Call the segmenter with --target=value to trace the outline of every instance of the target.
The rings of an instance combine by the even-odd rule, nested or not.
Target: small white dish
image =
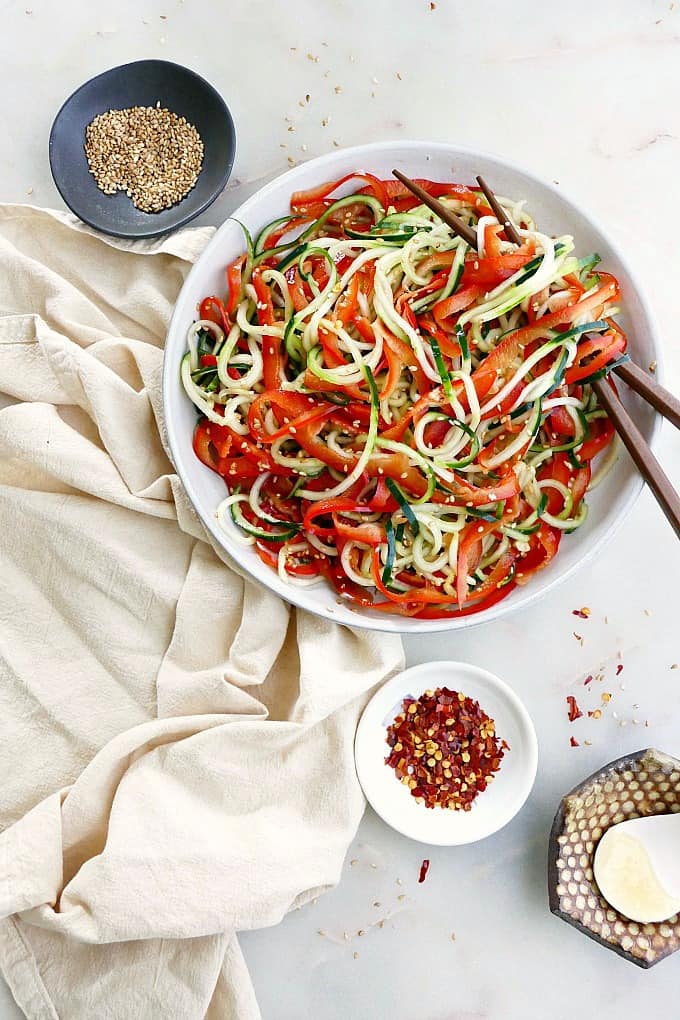
[[[514,691],[496,676],[479,667],[456,661],[437,661],[414,666],[395,676],[379,689],[368,704],[359,722],[355,739],[355,759],[357,774],[367,800],[386,823],[405,836],[430,845],[463,845],[483,839],[505,826],[523,806],[533,786],[537,770],[538,752],[536,733],[528,712]],[[498,738],[506,741],[509,746],[492,783],[477,797],[469,811],[427,808],[416,800],[385,760],[389,752],[386,729],[399,713],[404,697],[419,697],[424,691],[444,686],[478,700],[482,710],[495,721]]]

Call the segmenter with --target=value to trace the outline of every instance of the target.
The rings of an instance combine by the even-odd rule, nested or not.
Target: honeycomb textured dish
[[[550,839],[548,871],[550,910],[591,938],[640,967],[649,968],[680,948],[680,913],[664,922],[644,924],[631,921],[613,909],[601,895],[593,876],[593,857],[599,840],[608,828],[623,821],[645,816],[680,812],[680,760],[654,749],[646,749],[625,756],[610,763],[586,779],[563,799],[553,822]]]

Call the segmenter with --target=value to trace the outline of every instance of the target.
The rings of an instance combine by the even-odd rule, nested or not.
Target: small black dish
[[[148,238],[169,232],[187,223],[206,209],[220,195],[229,177],[236,152],[236,138],[233,120],[225,102],[214,88],[196,73],[178,64],[160,60],[143,60],[115,67],[89,80],[68,98],[59,111],[52,126],[49,143],[50,166],[55,183],[65,203],[84,222],[107,234],[131,239]],[[159,99],[162,106],[185,118],[197,128],[204,145],[203,166],[195,186],[185,198],[175,205],[158,213],[147,213],[136,208],[123,191],[110,196],[100,191],[89,169],[84,149],[86,127],[94,117],[111,109],[121,109],[136,106],[155,106]]]

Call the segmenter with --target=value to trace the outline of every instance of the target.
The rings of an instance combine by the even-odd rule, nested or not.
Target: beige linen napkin
[[[277,923],[287,911],[335,881],[364,807],[353,769],[352,734],[368,690],[403,664],[399,639],[356,632],[295,611],[221,561],[207,540],[172,470],[159,435],[162,349],[167,322],[182,280],[212,231],[189,229],[159,243],[107,241],[66,215],[20,206],[0,206],[0,389],[18,401],[0,411],[0,771],[0,966],[20,1006],[30,1018],[235,1018],[249,1020],[260,1015],[234,932]]]

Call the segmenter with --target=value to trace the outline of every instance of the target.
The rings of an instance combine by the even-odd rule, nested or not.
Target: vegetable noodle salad
[[[246,252],[226,268],[227,297],[206,296],[189,331],[181,372],[185,390],[200,412],[193,448],[202,462],[225,478],[229,493],[216,511],[219,521],[238,525],[237,538],[253,546],[262,560],[293,585],[313,585],[325,577],[343,598],[378,611],[431,619],[477,612],[497,603],[553,559],[562,539],[585,521],[593,458],[610,444],[614,430],[589,385],[624,358],[627,338],[613,320],[620,288],[612,274],[594,271],[600,257],[575,258],[571,236],[552,238],[539,230],[522,202],[499,199],[522,239],[519,247],[510,243],[479,189],[452,183],[417,182],[476,229],[477,252],[396,181],[382,181],[367,173],[357,173],[291,197],[290,213],[266,226],[253,242],[246,230]],[[355,192],[337,199],[338,188]]]

